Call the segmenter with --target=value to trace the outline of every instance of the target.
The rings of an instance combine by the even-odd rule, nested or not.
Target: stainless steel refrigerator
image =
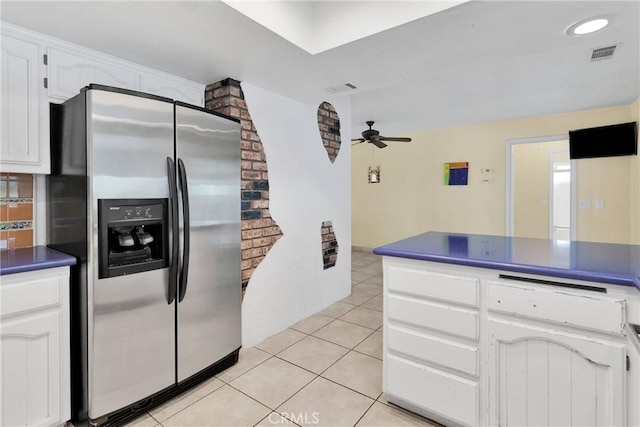
[[[77,257],[79,263],[72,271],[71,296],[72,376],[72,420],[76,424],[118,425],[235,363],[241,343],[240,210],[240,126],[236,120],[166,98],[92,84],[60,106],[51,105],[52,174],[48,178],[48,245]]]

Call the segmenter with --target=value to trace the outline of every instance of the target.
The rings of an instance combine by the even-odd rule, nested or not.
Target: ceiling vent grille
[[[591,53],[591,61],[597,61],[610,58],[614,55],[615,51],[616,51],[617,45],[610,46],[600,48],[593,49]]]
[[[358,87],[350,83],[346,83],[344,84],[332,87],[326,88],[325,91],[329,93],[336,94],[354,90]]]

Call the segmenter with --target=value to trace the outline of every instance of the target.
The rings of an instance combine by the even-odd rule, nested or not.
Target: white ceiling
[[[0,5],[1,20],[206,84],[229,76],[303,102],[320,102],[328,98],[325,88],[350,82],[359,88],[352,92],[353,137],[365,128],[364,121],[373,119],[383,135],[393,135],[441,127],[628,104],[640,96],[640,1],[472,1],[321,52],[314,55],[278,35],[220,1],[48,1],[40,2],[3,0]],[[569,37],[563,33],[574,22],[596,15],[609,15],[611,26],[590,35]],[[590,63],[590,49],[619,43],[614,58]],[[352,2],[340,2],[343,12],[354,18]],[[336,33],[346,29],[345,20],[336,20]],[[368,23],[363,17],[358,25],[367,27]]]
[[[312,54],[316,54],[418,19],[463,3],[470,0],[454,1],[449,0],[427,1],[379,1],[291,0],[221,0],[225,3],[294,44]],[[366,20],[366,25],[361,24]]]

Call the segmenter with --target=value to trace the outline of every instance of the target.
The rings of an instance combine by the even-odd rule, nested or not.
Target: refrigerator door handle
[[[171,253],[169,273],[168,299],[168,304],[172,304],[176,297],[177,291],[177,275],[179,248],[178,211],[178,199],[176,179],[176,173],[174,161],[171,157],[167,157],[167,168],[169,184],[170,208],[170,222],[169,224],[172,236],[171,239]]]
[[[186,169],[182,159],[178,158],[178,170],[180,186],[181,187],[183,211],[183,228],[184,232],[183,241],[183,250],[182,269],[179,276],[179,291],[178,302],[180,302],[184,299],[187,289],[187,285],[189,265],[190,241],[190,220],[189,199]]]

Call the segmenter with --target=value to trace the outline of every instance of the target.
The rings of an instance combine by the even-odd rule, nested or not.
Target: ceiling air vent
[[[607,59],[613,56],[616,50],[617,46],[618,45],[613,45],[609,46],[595,49],[592,50],[591,55],[591,61],[596,61],[600,60]]]
[[[350,83],[346,83],[344,84],[332,87],[329,87],[325,89],[326,92],[334,94],[338,94],[349,91],[355,90],[357,87],[354,85]]]

